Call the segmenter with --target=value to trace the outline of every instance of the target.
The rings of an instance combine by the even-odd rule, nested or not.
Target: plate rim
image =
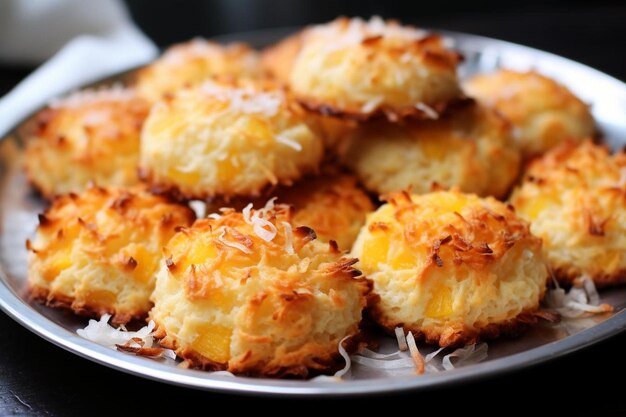
[[[626,309],[592,327],[560,340],[504,357],[466,367],[431,375],[419,377],[414,376],[382,378],[334,383],[310,381],[291,381],[242,377],[215,376],[202,371],[174,368],[161,362],[122,353],[82,338],[66,329],[37,311],[9,286],[7,276],[0,263],[0,309],[22,326],[47,341],[72,353],[96,363],[133,375],[169,384],[216,392],[272,396],[287,395],[297,397],[335,397],[398,393],[423,389],[433,389],[508,373],[537,365],[575,352],[605,340],[626,330]],[[462,32],[434,29],[429,29],[448,36],[482,45],[496,46],[510,50],[520,50],[547,58],[567,63],[619,86],[620,93],[626,97],[626,84],[613,76],[586,65],[558,55],[527,46],[499,39]],[[211,38],[217,41],[245,40],[264,37],[269,38],[299,30],[285,27],[227,34]],[[109,75],[82,87],[94,86],[129,74],[144,66],[140,66]],[[10,136],[37,112],[32,113],[18,122],[0,138],[0,144]]]

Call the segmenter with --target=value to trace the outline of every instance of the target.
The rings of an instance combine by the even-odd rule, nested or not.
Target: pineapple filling
[[[209,324],[203,324],[198,330],[199,335],[192,344],[193,349],[211,361],[222,363],[228,362],[230,358],[230,345],[232,333],[232,330],[224,326]]]

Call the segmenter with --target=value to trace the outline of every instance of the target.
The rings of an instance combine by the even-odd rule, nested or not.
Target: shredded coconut
[[[408,347],[406,339],[403,328],[397,326],[394,330],[398,345],[400,351],[404,351],[408,350]]]
[[[445,370],[449,370],[468,365],[480,362],[487,358],[488,347],[486,343],[482,343],[477,345],[475,344],[470,345],[457,349],[451,353],[444,356],[442,361],[442,365]],[[457,359],[453,365],[452,361],[452,357]]]
[[[246,223],[253,226],[254,233],[260,238],[268,242],[272,241],[275,237],[277,233],[277,227],[271,222],[263,217],[267,215],[267,212],[273,210],[276,197],[273,198],[268,200],[264,208],[257,210],[251,215],[251,212],[253,208],[253,204],[249,203],[242,211],[243,218]]]
[[[364,356],[358,355],[353,355],[351,358],[352,362],[371,368],[375,369],[386,370],[393,370],[398,369],[411,368],[415,366],[414,362],[411,358],[405,357],[400,357],[400,358],[385,360],[387,359],[376,359]]]
[[[456,368],[480,362],[487,357],[487,344],[483,343],[479,345],[469,345],[465,347],[454,351],[444,357],[441,365],[433,363],[434,358],[438,356],[446,348],[440,348],[423,357],[418,350],[413,335],[409,332],[406,336],[408,348],[410,353],[398,350],[394,352],[386,354],[377,353],[365,348],[361,349],[351,357],[352,362],[365,367],[394,373],[400,370],[407,370],[411,368],[416,370],[418,374],[427,373],[437,373],[441,371],[441,367],[445,370]],[[453,358],[455,358],[455,364],[451,363]]]
[[[224,237],[226,233],[226,229],[224,228],[221,233],[218,237],[217,239],[222,243],[227,246],[238,249],[239,250],[246,254],[251,254],[252,252],[253,251],[244,245],[238,242],[234,242],[224,239]]]
[[[126,347],[132,349],[126,351],[136,351],[140,354],[140,349],[146,349],[153,348],[153,352],[163,357],[174,359],[176,358],[175,352],[169,349],[158,348],[154,348],[154,339],[152,333],[155,327],[155,323],[151,320],[148,324],[137,331],[129,331],[123,326],[115,328],[108,324],[111,314],[105,314],[98,321],[91,319],[86,327],[76,331],[78,335],[86,339],[107,347],[118,349],[121,347]],[[148,355],[152,357],[158,355]]]
[[[155,327],[154,321],[150,321],[148,325],[135,332],[126,331],[124,327],[119,328],[115,328],[107,324],[111,317],[111,314],[104,314],[99,321],[91,319],[88,324],[84,329],[78,329],[77,334],[82,337],[102,345],[114,348],[118,344],[124,344],[134,338],[139,338],[143,340],[146,346],[151,347],[153,343],[153,339],[151,334]]]
[[[253,224],[251,220],[251,211],[253,207],[253,203],[249,203],[242,211],[243,218],[246,223],[251,225]]]
[[[415,108],[423,112],[428,118],[433,119],[435,120],[439,118],[439,115],[437,111],[431,107],[423,103],[415,103]]]
[[[169,349],[165,349],[164,347],[162,354],[163,357],[175,360],[177,357],[176,353],[173,350]]]
[[[276,226],[271,222],[265,219],[260,216],[266,211],[262,210],[258,210],[254,212],[251,218],[253,225],[253,229],[256,235],[267,242],[269,242],[273,240],[277,233]]]
[[[274,117],[278,112],[280,107],[285,98],[278,92],[260,92],[250,88],[238,88],[225,86],[209,81],[202,85],[202,91],[216,100],[221,102],[230,103],[228,108],[230,111],[251,114],[260,114],[267,117]]]
[[[425,369],[425,363],[424,358],[421,354],[418,349],[412,332],[409,332],[407,336],[406,335],[407,342],[411,356],[414,362],[417,375],[418,374],[423,374]]]
[[[576,281],[575,285],[567,292],[556,284],[556,288],[548,290],[545,299],[545,303],[547,307],[557,312],[562,316],[566,318],[576,318],[584,315],[605,313],[613,311],[613,307],[607,304],[600,304],[600,298],[592,279],[587,276],[582,276]]]
[[[373,16],[368,20],[364,20],[360,18],[353,18],[349,20],[348,25],[344,27],[341,21],[336,23],[314,26],[310,32],[314,37],[319,36],[332,39],[328,46],[329,51],[337,50],[354,45],[361,44],[364,40],[379,37],[403,39],[410,42],[422,39],[427,35],[427,32],[410,27],[387,23],[379,16]]]
[[[190,207],[194,212],[197,218],[204,218],[206,214],[206,204],[202,201],[198,200],[194,200],[189,202]]]
[[[287,222],[283,221],[281,222],[284,228],[285,234],[285,248],[286,252],[290,255],[293,255],[295,252],[293,244],[293,238],[292,225]]]
[[[349,335],[340,340],[338,346],[338,350],[340,354],[345,361],[345,367],[335,373],[334,376],[338,378],[342,378],[344,376],[350,371],[351,365],[351,359],[347,352],[342,344],[352,336]]]
[[[302,150],[302,145],[299,143],[291,139],[284,135],[276,135],[275,137],[276,141],[295,150],[299,152],[300,151]]]
[[[429,363],[444,350],[444,348],[439,348],[424,357],[425,367],[425,371],[429,373],[435,373],[440,372],[440,369],[434,364]]]
[[[358,353],[358,355],[368,358],[381,360],[390,359],[404,358],[401,351],[399,350],[391,353],[385,354],[378,353],[370,350],[366,348],[362,348]]]

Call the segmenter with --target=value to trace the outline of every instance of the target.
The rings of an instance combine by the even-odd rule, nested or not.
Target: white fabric
[[[31,62],[53,56],[0,100],[0,137],[7,133],[11,127],[56,96],[80,86],[111,74],[148,62],[157,55],[157,48],[132,22],[123,4],[118,0],[0,0],[0,61]],[[68,42],[55,54],[60,44]]]

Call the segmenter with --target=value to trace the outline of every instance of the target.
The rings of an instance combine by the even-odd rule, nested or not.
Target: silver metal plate
[[[0,142],[0,307],[19,323],[45,339],[80,356],[122,371],[163,382],[207,390],[274,395],[313,396],[334,396],[404,391],[468,381],[533,365],[583,348],[613,335],[626,328],[626,289],[612,289],[601,293],[602,301],[614,305],[616,314],[582,321],[579,328],[565,332],[562,326],[557,328],[547,325],[537,326],[516,339],[503,339],[489,343],[489,358],[481,363],[443,372],[418,376],[409,371],[401,375],[390,375],[356,366],[351,379],[341,382],[277,380],[219,376],[199,371],[178,368],[173,360],[152,360],[115,351],[76,336],[75,329],[86,326],[86,320],[62,311],[53,310],[30,302],[25,291],[26,275],[26,251],[24,242],[35,230],[38,214],[45,206],[31,191],[22,172],[23,141],[19,132],[28,124],[26,120]],[[564,83],[584,100],[592,104],[593,113],[608,143],[614,147],[624,146],[626,142],[626,84],[589,67],[539,50],[488,38],[452,32],[442,32],[453,40],[466,59],[461,69],[462,76],[491,71],[501,66],[519,70],[534,68]],[[280,30],[231,35],[220,40],[241,40],[262,46],[278,39],[288,31]],[[392,349],[394,341],[386,338],[382,343],[382,349]],[[121,79],[124,75],[117,75],[112,79]]]

